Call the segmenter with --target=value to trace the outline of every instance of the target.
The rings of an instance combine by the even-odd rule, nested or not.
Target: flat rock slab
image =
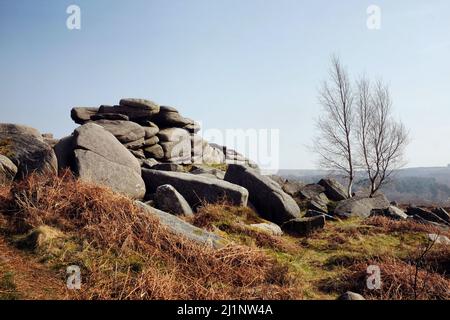
[[[204,230],[194,226],[175,216],[166,212],[156,209],[138,201],[137,205],[144,209],[146,213],[150,214],[158,218],[161,224],[169,229],[170,231],[187,239],[202,245],[209,246],[217,249],[223,247],[228,243],[225,239],[213,233]]]
[[[381,210],[390,208],[390,203],[384,195],[380,194],[371,198],[367,198],[358,196],[339,202],[337,206],[334,211],[334,214],[341,217],[358,217],[365,218],[369,217],[372,212],[372,210],[376,209]]]
[[[139,140],[143,140],[145,136],[145,131],[141,126],[136,123],[130,121],[118,120],[99,120],[94,122],[94,123],[99,125],[112,134],[122,143],[128,143],[133,142]]]
[[[225,180],[248,189],[249,195],[249,200],[255,207],[261,216],[265,219],[280,225],[287,221],[297,218],[300,218],[300,210],[297,204],[291,196],[284,192],[278,184],[267,176],[263,176],[256,170],[242,165],[230,164],[225,175]]]
[[[71,109],[71,117],[74,122],[78,124],[82,125],[89,121],[90,121],[92,116],[96,115],[99,110],[99,108],[83,107],[76,107]]]
[[[225,181],[198,176],[186,173],[165,171],[146,169],[142,169],[142,176],[146,184],[147,192],[154,193],[159,186],[167,184],[171,185],[187,200],[191,207],[196,208],[204,201],[210,203],[214,203],[226,200],[235,205],[242,206],[246,206],[248,199],[248,191],[242,187]]]

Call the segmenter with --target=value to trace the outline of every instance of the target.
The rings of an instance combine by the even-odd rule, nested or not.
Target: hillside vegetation
[[[204,203],[195,216],[184,218],[193,224],[222,236],[230,242],[223,247],[215,249],[186,240],[163,227],[155,217],[146,214],[132,200],[109,189],[77,180],[68,171],[59,176],[42,176],[34,174],[21,181],[2,186],[0,192],[1,229],[0,272],[0,299],[133,299],[333,299],[348,290],[359,292],[369,299],[450,299],[450,279],[448,275],[450,264],[450,246],[429,243],[427,232],[450,236],[448,231],[410,221],[397,221],[382,217],[374,217],[363,220],[358,218],[328,222],[324,229],[305,237],[277,236],[252,228],[250,224],[262,221],[251,209],[229,205],[225,202],[213,204]],[[66,268],[70,265],[80,266],[82,273],[82,290],[66,290]],[[366,286],[366,267],[372,264],[378,265],[381,270],[382,288],[370,291]]]

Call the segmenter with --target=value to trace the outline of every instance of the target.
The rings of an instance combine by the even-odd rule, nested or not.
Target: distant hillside
[[[450,204],[450,166],[446,167],[432,167],[410,168],[403,169],[396,171],[390,183],[383,188],[383,192],[387,195],[389,199],[395,201],[403,203],[424,204],[437,204],[446,206]],[[345,181],[343,177],[335,174],[331,171],[323,170],[280,170],[278,174],[288,179],[302,181],[306,183],[314,183],[318,181],[322,178],[331,176],[343,182]],[[357,177],[357,182],[355,185],[355,191],[361,190],[365,183],[366,176],[361,172]]]

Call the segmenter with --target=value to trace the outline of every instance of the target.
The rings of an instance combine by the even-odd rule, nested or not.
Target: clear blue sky
[[[104,0],[0,0],[0,75],[1,121],[27,124],[60,137],[71,133],[75,127],[69,116],[71,107],[117,103],[121,97],[140,97],[152,99],[159,103],[178,107],[183,114],[201,121],[206,128],[279,128],[281,141],[281,168],[315,168],[315,160],[306,147],[314,134],[313,120],[318,116],[317,89],[321,81],[326,78],[330,54],[337,53],[355,76],[364,73],[385,79],[391,86],[396,112],[410,129],[412,141],[407,152],[408,166],[440,166],[450,162],[450,0],[371,1],[357,0],[340,1],[262,0],[134,0],[126,1]],[[373,3],[382,9],[381,30],[369,30],[366,26],[366,8]],[[66,29],[66,9],[71,3],[81,7],[81,30]]]

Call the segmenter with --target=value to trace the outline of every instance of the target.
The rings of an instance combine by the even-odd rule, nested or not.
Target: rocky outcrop
[[[157,217],[162,225],[175,234],[179,235],[189,240],[206,246],[210,246],[214,248],[219,248],[223,247],[227,244],[226,240],[215,234],[196,227],[188,223],[173,215],[157,209],[151,207],[141,202],[137,202],[138,205],[145,210],[146,213],[151,215]]]
[[[192,216],[193,212],[187,201],[185,199],[173,186],[169,185],[161,185],[156,189],[155,200],[157,208],[163,211],[171,213],[177,215],[182,214],[180,215]]]
[[[246,206],[248,199],[248,191],[244,188],[238,185],[216,179],[193,175],[188,173],[175,172],[147,169],[142,169],[142,176],[145,182],[148,193],[154,193],[159,186],[167,184],[171,185],[187,200],[191,207],[196,208],[203,202],[212,203],[219,202],[225,200],[235,205],[242,206]]]
[[[300,217],[300,210],[297,204],[292,198],[292,197],[285,193],[278,184],[268,177],[262,175],[256,170],[246,166],[234,164],[230,164],[225,175],[225,180],[243,187],[247,189],[249,193],[249,197],[250,201],[258,211],[259,214],[265,219],[281,225],[287,221]]]
[[[384,195],[380,194],[373,197],[374,198],[369,198],[358,196],[339,202],[337,206],[334,211],[334,214],[341,217],[357,217],[366,218],[370,216],[371,212],[375,209],[382,210],[390,208],[390,203]]]
[[[136,199],[142,199],[145,194],[145,186],[140,174],[140,164],[134,156],[109,132],[94,123],[88,123],[74,130],[74,150],[75,170],[79,177],[84,180],[107,186],[116,191],[124,194]]]
[[[36,129],[26,126],[10,124],[0,124],[0,154],[11,160],[17,168],[16,178],[22,178],[33,172],[44,173],[51,173],[55,174],[57,171],[57,158],[51,146],[46,143],[40,133]]]
[[[103,105],[98,108],[73,108],[71,112],[72,119],[79,124],[91,122],[97,123],[113,134],[139,161],[143,166],[150,162],[156,161],[164,163],[187,164],[214,164],[239,163],[257,167],[256,165],[234,150],[209,143],[196,134],[200,129],[200,125],[193,120],[181,115],[177,109],[167,106],[160,106],[153,101],[141,99],[121,99],[118,105],[111,106]]]
[[[337,180],[333,179],[323,179],[318,182],[318,184],[325,188],[324,192],[327,197],[332,201],[341,201],[347,199],[347,194],[345,189]]]

